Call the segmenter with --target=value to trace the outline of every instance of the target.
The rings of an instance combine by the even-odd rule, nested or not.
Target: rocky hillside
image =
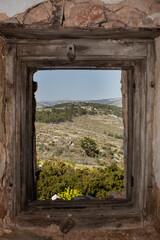
[[[42,110],[37,110],[36,119],[36,133],[37,155],[38,162],[41,163],[45,160],[51,157],[58,158],[74,166],[86,166],[95,167],[100,166],[102,167],[114,162],[118,163],[119,166],[123,166],[123,128],[123,124],[121,108],[97,103],[68,103],[66,104],[57,105],[51,108],[46,108]],[[87,155],[85,151],[81,146],[81,142],[84,137],[89,137],[95,141],[99,152],[94,158]]]

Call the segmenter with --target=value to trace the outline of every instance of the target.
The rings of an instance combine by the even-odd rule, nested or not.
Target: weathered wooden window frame
[[[11,94],[11,86],[12,90],[10,109],[12,124],[12,134],[10,138],[11,145],[8,155],[10,159],[10,167],[14,185],[14,196],[12,203],[11,215],[13,220],[17,220],[21,225],[25,224],[38,225],[49,225],[53,223],[59,224],[63,228],[67,221],[69,226],[79,228],[120,228],[142,226],[152,221],[153,210],[151,206],[155,195],[151,193],[152,185],[152,133],[153,111],[154,85],[154,42],[151,40],[146,41],[140,40],[123,40],[119,41],[113,40],[75,39],[63,40],[59,40],[41,41],[21,41],[14,43],[8,43],[6,47],[6,80],[7,84],[6,91]],[[60,202],[34,201],[34,193],[35,189],[33,159],[32,107],[33,101],[33,73],[39,69],[43,69],[59,67],[64,68],[67,66],[71,68],[80,67],[96,67],[96,69],[119,69],[127,71],[128,81],[128,120],[129,128],[128,132],[127,187],[128,196],[126,200],[102,201],[104,200],[92,201],[69,201]],[[74,47],[74,52],[70,49],[70,46]]]

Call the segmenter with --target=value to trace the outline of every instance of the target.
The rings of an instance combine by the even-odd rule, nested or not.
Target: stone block
[[[81,27],[85,27],[95,25],[100,23],[104,21],[106,21],[104,10],[103,6],[99,5],[89,4],[88,3],[78,4],[76,5],[71,2],[68,2],[65,6],[64,14],[65,18],[64,26],[70,27],[72,26]]]
[[[110,21],[114,21],[125,24],[126,26],[137,27],[138,27],[139,24],[141,24],[142,20],[146,15],[142,12],[136,9],[129,7],[124,7],[115,12],[113,12],[107,15],[107,16]]]
[[[9,19],[9,17],[4,13],[0,13],[0,22],[3,22]]]
[[[33,8],[27,13],[26,14],[24,21],[24,24],[30,25],[33,24],[40,24],[38,23],[45,24],[49,24],[51,22],[52,8],[51,3],[48,2],[48,3],[43,4],[43,3]]]

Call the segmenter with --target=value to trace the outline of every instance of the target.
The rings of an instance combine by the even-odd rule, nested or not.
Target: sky
[[[121,98],[121,82],[120,84],[121,76],[121,70],[50,70],[42,71],[40,70],[34,74],[34,79],[38,84],[38,89],[36,93],[36,100],[39,102],[49,101],[70,100],[95,100],[113,98]]]

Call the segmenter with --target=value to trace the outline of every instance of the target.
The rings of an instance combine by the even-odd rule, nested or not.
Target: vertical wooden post
[[[6,84],[5,91],[5,114],[6,136],[6,140],[5,138],[6,144],[6,163],[7,171],[6,175],[7,189],[7,200],[9,215],[12,219],[13,218],[16,212],[16,178],[15,180],[17,171],[16,167],[16,154],[15,150],[16,138],[16,122],[15,118],[16,104],[15,92],[16,92],[15,88],[16,84],[16,63],[17,65],[16,58],[16,45],[14,44],[7,44],[5,48],[5,57],[6,55],[5,64],[5,86]]]
[[[146,157],[144,175],[145,173],[145,180],[144,189],[146,192],[144,202],[144,213],[147,217],[147,221],[149,221],[153,222],[155,214],[155,205],[156,201],[155,194],[155,184],[153,174],[153,124],[154,108],[155,88],[155,45],[148,42],[147,47],[147,67],[146,65],[147,72],[146,76],[147,80],[146,87],[146,92],[144,93],[146,97],[146,106],[145,110],[146,118],[146,139]]]

